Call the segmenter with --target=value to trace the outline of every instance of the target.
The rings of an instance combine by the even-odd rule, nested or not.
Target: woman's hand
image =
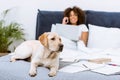
[[[69,22],[69,18],[68,17],[64,17],[62,23],[63,24],[67,24]]]

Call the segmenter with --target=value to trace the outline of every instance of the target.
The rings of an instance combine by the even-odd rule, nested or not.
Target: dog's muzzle
[[[61,52],[63,50],[63,46],[65,45],[61,44],[59,46],[59,50],[57,50]]]

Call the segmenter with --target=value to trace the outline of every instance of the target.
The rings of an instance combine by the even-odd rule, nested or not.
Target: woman
[[[87,40],[88,40],[88,30],[86,26],[84,24],[85,23],[85,14],[84,11],[78,7],[75,6],[73,8],[71,8],[70,7],[65,10],[64,12],[64,18],[63,18],[62,24],[78,25],[78,26],[81,26],[80,30],[82,31],[80,33],[81,34],[79,38],[80,40],[82,40],[86,46],[87,45]],[[82,26],[81,25],[82,25]],[[84,26],[83,26],[84,25]]]

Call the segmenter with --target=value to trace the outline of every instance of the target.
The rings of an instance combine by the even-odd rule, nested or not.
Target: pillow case
[[[118,28],[108,28],[101,26],[97,26],[89,24],[88,27],[89,25],[89,32],[88,43],[87,47],[92,48],[100,48],[104,49],[111,48],[120,48],[120,29]]]
[[[57,33],[61,36],[62,36],[71,40],[78,41],[79,40],[80,32],[79,34],[80,30],[80,26],[71,25],[59,24],[57,22],[56,26],[54,23],[54,28],[56,33]],[[53,25],[52,24],[52,26],[53,26]]]
[[[64,48],[75,50],[77,49],[77,45],[76,42],[69,39],[65,37],[61,36],[62,42],[64,44]],[[56,25],[54,24],[52,24],[51,32],[56,32]]]

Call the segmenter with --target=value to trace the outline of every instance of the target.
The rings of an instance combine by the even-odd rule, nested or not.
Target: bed
[[[16,61],[18,62],[12,63],[10,61],[10,55],[5,55],[7,56],[0,57],[0,80],[118,80],[120,79],[120,75],[114,75],[108,76],[92,72],[88,71],[85,71],[71,74],[71,73],[58,72],[57,75],[58,76],[53,77],[49,77],[48,74],[49,70],[46,68],[42,67],[38,67],[38,69],[37,76],[33,77],[30,77],[28,73],[29,72],[30,64],[31,63],[22,60]],[[62,67],[68,64],[69,63],[66,63],[60,62],[60,67]]]
[[[15,62],[14,63],[10,62],[10,59],[11,55],[8,55],[0,57],[0,80],[118,80],[120,79],[120,75],[112,75],[108,76],[101,74],[89,71],[84,71],[75,73],[71,74],[73,73],[58,72],[56,76],[52,77],[49,77],[48,74],[49,70],[46,68],[42,67],[38,67],[37,76],[33,77],[30,77],[28,73],[29,71],[30,66],[30,62],[27,62],[23,60],[19,60]],[[36,27],[36,39],[38,39],[38,36],[45,32],[47,32],[51,30],[51,24],[56,23],[61,23],[61,21],[63,17],[63,12],[61,11],[42,11],[38,10],[37,20]],[[88,27],[88,23],[94,24],[94,25],[98,24],[100,26],[104,26],[104,25],[108,27],[114,26],[116,27],[120,27],[119,24],[120,26],[119,20],[120,22],[120,13],[99,12],[95,11],[86,11],[86,24]],[[67,65],[71,64],[73,63],[69,63],[60,61],[60,68],[61,68]],[[108,23],[112,21],[112,25],[111,23]],[[99,14],[99,18],[98,20],[98,16]],[[114,19],[114,23],[113,21]],[[102,20],[102,24],[101,22]]]

